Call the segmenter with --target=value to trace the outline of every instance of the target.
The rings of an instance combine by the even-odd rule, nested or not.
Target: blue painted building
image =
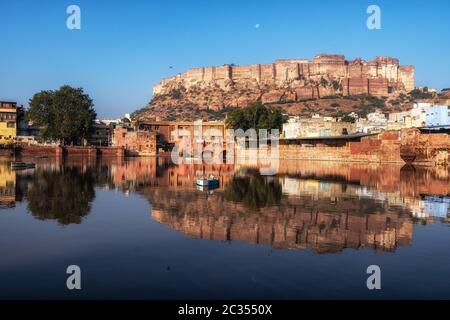
[[[450,126],[450,106],[442,105],[434,105],[427,109],[426,111],[425,124],[427,127],[440,126]]]

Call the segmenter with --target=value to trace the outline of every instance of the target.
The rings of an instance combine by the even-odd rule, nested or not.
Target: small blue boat
[[[219,179],[215,177],[211,177],[207,178],[197,178],[196,182],[197,186],[207,187],[209,188],[218,187],[219,185]]]

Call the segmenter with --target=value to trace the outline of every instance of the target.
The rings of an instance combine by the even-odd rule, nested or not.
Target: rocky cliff
[[[408,92],[414,89],[414,66],[401,66],[398,59],[387,57],[378,57],[370,62],[359,59],[349,61],[342,55],[321,54],[314,57],[311,61],[300,59],[278,60],[271,64],[259,64],[247,66],[223,65],[225,66],[196,68],[163,80],[153,88],[153,100],[141,115],[165,115],[163,111],[171,108],[179,109],[180,112],[190,110],[206,110],[219,111],[227,107],[243,107],[259,99],[264,103],[281,103],[286,104],[339,95],[343,97],[359,95],[368,95],[380,97],[388,97],[396,94]]]

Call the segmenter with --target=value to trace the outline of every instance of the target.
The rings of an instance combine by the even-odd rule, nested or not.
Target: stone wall
[[[445,166],[450,165],[450,135],[446,133],[439,133],[421,134],[419,130],[413,128],[411,129],[406,129],[402,130],[402,139],[401,156],[404,161],[416,165],[443,165]]]
[[[34,158],[34,157],[73,156],[77,156],[90,157],[95,158],[99,156],[105,156],[124,157],[124,149],[120,147],[100,147],[94,146],[90,147],[74,146],[61,146],[33,145],[23,144],[25,145],[20,145],[15,148],[15,154],[18,156]]]
[[[59,146],[54,146],[32,145],[21,145],[16,148],[16,154],[18,155],[27,157],[28,156],[32,157],[39,156],[62,156],[63,154],[63,148]]]
[[[126,154],[132,156],[136,155],[149,156],[153,156],[157,154],[157,141],[156,137],[157,133],[152,131],[136,131],[125,128],[119,127],[114,129],[113,136],[113,143],[115,147],[120,147],[125,149]]]
[[[318,140],[312,144],[310,140],[306,143],[284,144],[279,144],[279,158],[289,160],[307,160],[324,161],[347,162],[389,163],[398,163],[403,164],[404,162],[400,156],[400,150],[401,142],[397,131],[387,132],[374,136],[364,137],[359,141],[355,142],[351,141],[338,140]],[[245,161],[254,150],[244,149],[236,149],[236,156],[240,162]]]

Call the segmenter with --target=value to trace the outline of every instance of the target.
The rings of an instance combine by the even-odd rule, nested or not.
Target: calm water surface
[[[150,298],[154,299],[237,298],[313,299],[346,298],[450,298],[450,169],[434,169],[379,165],[320,163],[292,161],[281,162],[278,176],[262,177],[257,169],[227,165],[170,165],[166,159],[144,158],[121,160],[69,158],[65,160],[38,159],[37,168],[11,172],[8,159],[0,160],[0,298]],[[220,187],[213,191],[196,190],[195,176],[204,172],[220,175]],[[82,272],[82,291],[66,290],[66,267],[72,264],[80,265]],[[381,266],[382,290],[369,291],[366,286],[366,267],[373,264]]]

